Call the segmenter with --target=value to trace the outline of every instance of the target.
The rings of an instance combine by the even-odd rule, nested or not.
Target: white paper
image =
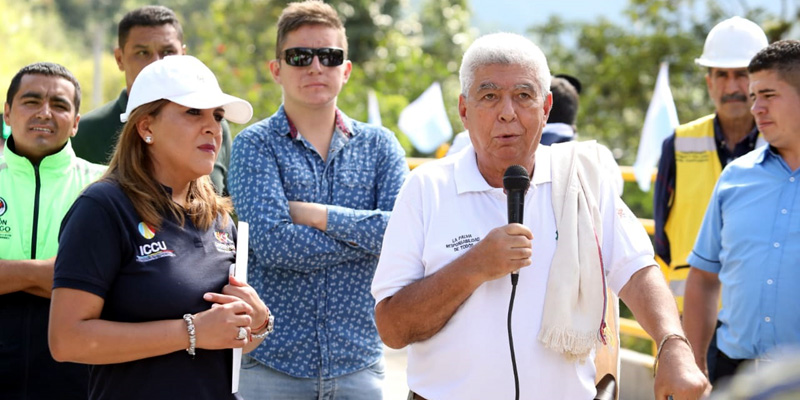
[[[235,266],[234,264],[232,274],[237,280],[247,283],[247,268],[249,248],[248,244],[249,234],[249,226],[247,222],[239,221],[237,228],[237,238]],[[239,384],[242,352],[242,348],[234,348],[233,352],[232,377],[232,393],[237,393],[239,389]]]

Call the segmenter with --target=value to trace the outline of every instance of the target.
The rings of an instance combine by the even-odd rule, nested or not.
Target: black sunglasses
[[[335,67],[343,64],[344,60],[344,49],[329,47],[318,48],[297,47],[284,50],[284,56],[285,60],[290,66],[301,67],[309,66],[313,61],[314,56],[318,56],[321,64],[327,67]]]

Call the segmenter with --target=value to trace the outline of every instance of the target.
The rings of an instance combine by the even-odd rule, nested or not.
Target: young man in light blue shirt
[[[716,380],[734,374],[740,363],[752,360],[765,360],[789,347],[800,346],[800,298],[796,293],[800,280],[800,159],[800,63],[800,40],[785,40],[774,43],[757,53],[748,65],[750,98],[754,101],[751,110],[759,130],[770,144],[753,151],[730,163],[723,171],[715,188],[694,248],[688,259],[692,267],[687,280],[686,301],[698,306],[685,309],[684,320],[686,333],[693,346],[698,366],[703,370],[706,365],[706,350],[713,333],[720,290],[722,294],[722,308],[719,313],[720,326],[717,335]]]

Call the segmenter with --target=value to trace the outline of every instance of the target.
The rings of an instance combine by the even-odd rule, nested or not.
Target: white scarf
[[[568,142],[551,146],[552,200],[557,229],[557,243],[547,284],[541,327],[538,338],[546,347],[561,353],[568,359],[584,361],[598,342],[605,342],[605,323],[606,291],[601,252],[602,234],[602,219],[594,195],[598,192],[603,171],[599,166],[598,147],[594,141],[584,142]]]

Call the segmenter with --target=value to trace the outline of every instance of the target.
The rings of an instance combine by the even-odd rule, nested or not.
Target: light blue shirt
[[[782,158],[768,145],[753,151],[730,163],[723,171],[714,190],[693,250],[687,260],[692,267],[718,274],[722,287],[722,308],[718,316],[722,324],[717,333],[718,346],[729,358],[744,359],[761,358],[784,347],[800,345],[800,187],[800,169],[793,172]]]

